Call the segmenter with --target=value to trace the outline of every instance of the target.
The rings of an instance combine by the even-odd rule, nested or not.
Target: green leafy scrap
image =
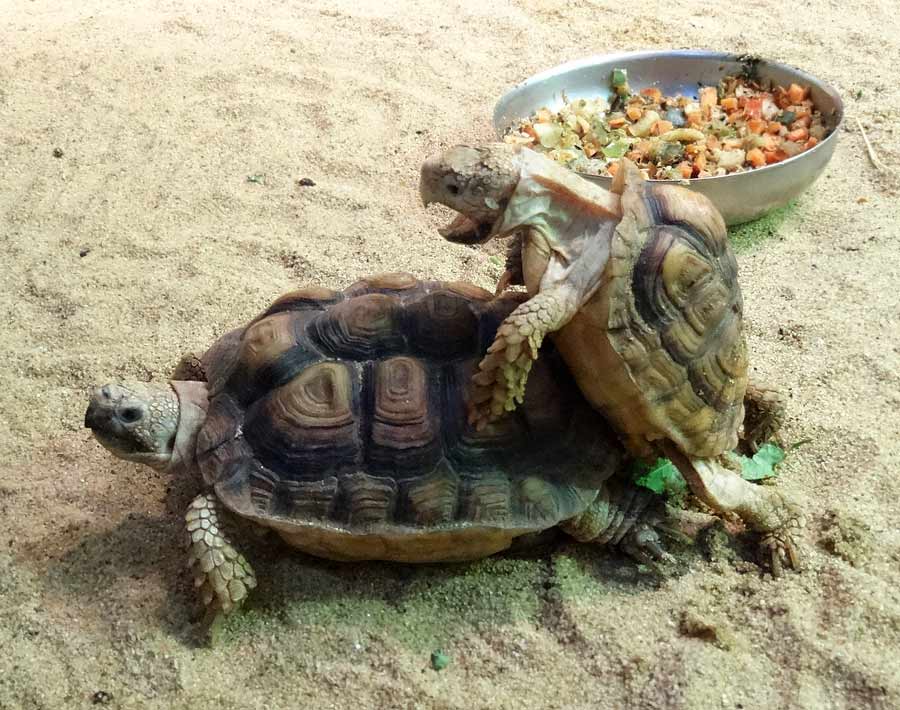
[[[687,490],[687,484],[675,465],[668,458],[660,458],[651,464],[634,461],[629,473],[636,484],[647,488],[657,493],[675,497],[683,495]],[[785,451],[775,444],[767,443],[760,448],[753,457],[737,456],[741,466],[741,476],[747,481],[760,481],[777,475],[776,466],[785,459]]]
[[[678,495],[683,493],[687,490],[687,486],[681,474],[670,460],[665,458],[659,458],[652,464],[636,462],[632,465],[631,474],[634,482],[659,494],[665,493],[672,495]]]
[[[439,649],[432,652],[431,657],[431,665],[434,671],[441,671],[449,665],[451,657]]]
[[[777,474],[775,467],[785,459],[785,451],[775,444],[767,443],[760,448],[752,458],[738,456],[742,468],[741,475],[745,480],[756,481],[776,476]]]

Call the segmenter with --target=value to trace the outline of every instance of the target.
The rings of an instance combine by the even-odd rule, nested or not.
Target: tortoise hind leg
[[[183,355],[174,369],[170,379],[184,381],[192,381],[207,382],[207,376],[200,357],[191,351]]]
[[[762,445],[776,436],[784,421],[786,409],[786,404],[783,396],[779,391],[752,381],[748,383],[744,399],[745,414],[742,440],[752,453],[756,453]]]
[[[711,508],[721,513],[735,513],[753,530],[763,534],[760,550],[769,563],[774,576],[779,577],[784,566],[799,568],[799,557],[795,538],[803,524],[803,519],[797,506],[791,502],[780,492],[772,487],[755,484],[745,480],[736,472],[729,469],[713,459],[694,459],[688,457],[669,443],[664,446],[665,453],[677,467],[689,485],[693,494]]]
[[[657,529],[675,535],[674,531],[668,529],[662,524],[665,517],[661,499],[650,490],[625,481],[610,481],[602,486],[597,497],[583,513],[560,524],[561,529],[579,541],[620,547],[627,554],[641,563],[651,565],[657,562],[669,562],[673,559],[663,548]]]
[[[257,586],[254,570],[228,537],[226,513],[214,495],[210,493],[197,496],[191,503],[185,515],[189,554],[188,565],[193,575],[194,584],[206,609],[205,620],[213,640],[223,617],[238,609],[244,602],[250,590]]]

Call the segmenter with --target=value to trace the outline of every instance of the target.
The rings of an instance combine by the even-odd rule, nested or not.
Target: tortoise
[[[109,384],[93,390],[84,420],[99,442],[120,458],[171,471],[199,469],[203,490],[190,504],[185,517],[191,567],[211,624],[240,606],[257,580],[236,538],[239,520],[274,530],[289,544],[311,554],[336,560],[381,560],[411,562],[463,561],[495,554],[536,532],[559,526],[578,540],[617,545],[644,562],[669,559],[655,530],[665,528],[660,502],[649,490],[636,487],[623,472],[624,451],[610,427],[586,402],[556,354],[548,347],[534,369],[517,415],[478,430],[466,422],[467,383],[499,324],[523,301],[513,292],[497,297],[471,284],[421,281],[406,273],[367,277],[342,291],[310,286],[281,296],[249,324],[223,335],[202,357],[186,356],[170,382]]]
[[[742,424],[745,442],[752,450],[775,433],[783,420],[784,401],[775,390],[748,381],[748,357],[742,323],[743,306],[736,261],[721,216],[706,197],[674,184],[651,184],[631,161],[621,160],[610,192],[530,149],[500,143],[481,147],[457,146],[427,160],[421,168],[420,193],[425,205],[438,201],[460,213],[441,234],[450,241],[473,244],[521,231],[512,256],[513,266],[501,279],[500,289],[510,282],[523,281],[530,297],[506,318],[474,377],[470,417],[479,426],[496,419],[520,403],[527,378],[544,337],[549,333],[587,399],[612,422],[630,453],[645,460],[667,455],[676,465],[700,500],[719,512],[734,512],[762,536],[762,550],[775,575],[799,562],[793,536],[802,522],[796,507],[774,488],[754,485],[740,478],[728,453],[737,445]]]

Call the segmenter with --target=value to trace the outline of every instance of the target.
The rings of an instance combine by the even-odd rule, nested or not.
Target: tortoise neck
[[[169,383],[179,399],[179,419],[171,457],[166,469],[171,471],[181,466],[192,467],[196,461],[196,442],[197,436],[205,420],[209,403],[208,396],[208,386],[205,382],[175,380]]]

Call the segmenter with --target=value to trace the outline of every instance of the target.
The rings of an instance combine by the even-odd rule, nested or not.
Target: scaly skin
[[[193,575],[194,585],[207,611],[207,620],[214,635],[221,618],[239,609],[246,599],[250,590],[257,586],[256,575],[245,557],[231,541],[226,528],[227,521],[221,505],[213,494],[201,494],[194,499],[185,514],[188,555],[188,566]]]
[[[175,368],[170,378],[174,380],[207,382],[207,376],[203,366],[201,357],[192,352],[189,352],[184,354]]]
[[[770,565],[774,576],[780,576],[784,567],[799,568],[799,560],[796,539],[804,525],[804,520],[798,507],[776,489],[751,483],[726,466],[727,461],[688,458],[670,443],[663,446],[665,453],[681,472],[696,497],[711,508],[721,513],[733,513],[740,517],[750,529],[762,534],[760,552]]]
[[[657,562],[670,562],[673,558],[663,549],[657,530],[661,530],[676,537],[686,537],[662,525],[665,515],[653,504],[659,502],[658,498],[647,489],[639,487],[630,482],[612,481],[602,487],[597,497],[585,512],[576,517],[561,523],[559,528],[579,541],[602,545],[618,546],[627,554],[641,563],[651,565]]]
[[[470,418],[479,427],[516,406],[541,339],[548,333],[561,328],[587,303],[602,277],[621,277],[623,265],[617,262],[607,270],[614,229],[643,205],[643,179],[635,165],[623,160],[611,192],[596,187],[550,160],[526,150],[503,145],[453,149],[424,163],[419,187],[424,204],[437,201],[461,212],[470,221],[468,238],[461,227],[454,234],[454,240],[472,243],[524,229],[526,235],[522,254],[524,280],[531,298],[507,319],[475,376]],[[669,443],[650,421],[635,414],[632,419],[612,422],[632,438],[638,455],[649,456],[658,445],[678,466],[695,495],[717,511],[738,513],[750,528],[763,534],[762,549],[777,576],[785,565],[797,566],[795,537],[802,523],[794,505],[770,488],[750,484],[712,458],[694,458]],[[612,383],[627,389],[627,380],[611,382],[608,378],[625,375],[609,373],[610,353],[594,350],[592,337],[604,338],[603,325],[588,319],[591,328],[564,331],[563,336],[578,334],[573,348],[560,348],[575,372],[588,399],[603,412]],[[776,432],[783,419],[783,404],[776,392],[751,385],[745,399],[744,442],[753,452]],[[671,193],[667,206],[671,218],[691,222],[696,216],[701,232],[711,230],[724,240],[724,225],[709,205],[695,195]],[[568,286],[573,309],[564,319],[561,310],[546,297]],[[628,402],[642,395],[639,389],[629,394]],[[466,222],[460,218],[454,223],[459,227]]]
[[[572,308],[562,294],[555,291],[544,291],[519,306],[504,320],[485,356],[479,364],[479,372],[473,376],[473,388],[469,411],[469,422],[480,429],[507,411],[511,411],[523,401],[527,378],[545,336],[549,333],[559,329],[571,316]]]
[[[783,395],[778,391],[751,380],[747,386],[744,399],[745,414],[742,439],[751,452],[755,453],[766,442],[776,438],[785,418],[786,406]]]

